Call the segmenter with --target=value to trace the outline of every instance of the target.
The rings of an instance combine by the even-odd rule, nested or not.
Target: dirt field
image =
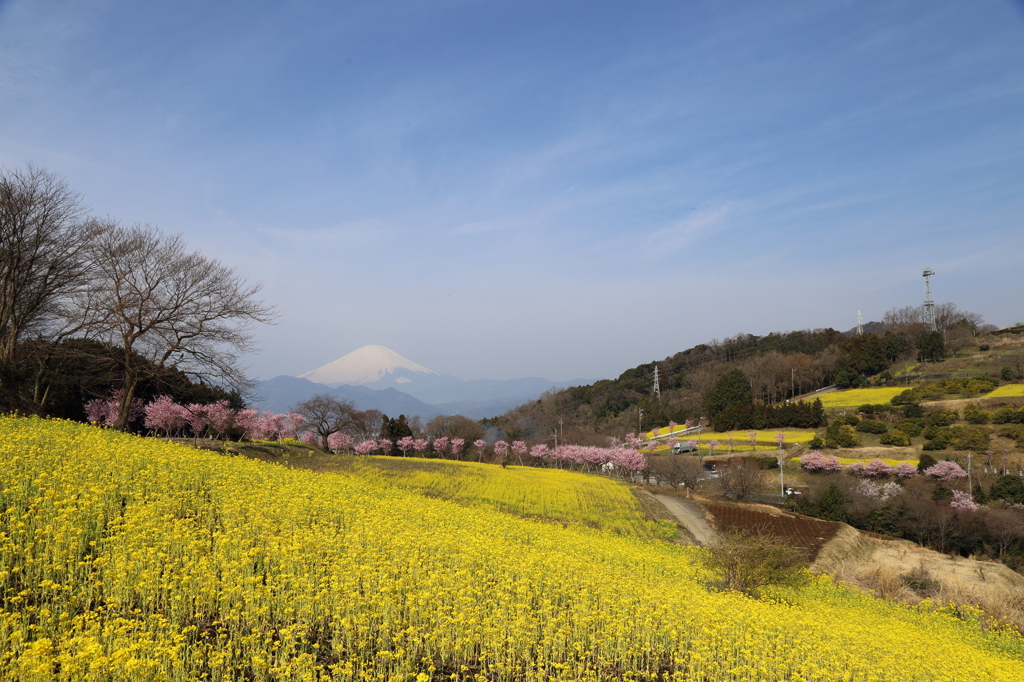
[[[717,530],[724,532],[732,529],[765,530],[777,536],[789,546],[808,550],[811,562],[816,558],[824,546],[845,526],[842,524],[819,520],[774,510],[773,512],[763,511],[746,506],[739,506],[702,503],[702,507],[708,512]]]

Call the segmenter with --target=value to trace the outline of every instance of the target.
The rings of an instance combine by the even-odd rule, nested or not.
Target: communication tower
[[[857,312],[857,335],[863,335],[863,320],[862,315],[860,309]]]
[[[661,398],[659,382],[659,369],[657,365],[655,365],[653,391],[655,395],[658,398],[659,402]]]
[[[932,295],[930,277],[936,273],[931,268],[925,268],[922,275],[925,279],[925,299],[922,310],[922,315],[923,321],[932,331],[936,331],[936,326],[934,306]]]

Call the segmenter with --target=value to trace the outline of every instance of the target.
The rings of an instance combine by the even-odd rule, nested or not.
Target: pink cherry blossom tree
[[[454,459],[458,460],[460,459],[460,455],[465,446],[465,440],[461,438],[452,438],[450,441],[450,450],[452,454]]]
[[[486,447],[486,441],[482,439],[477,439],[479,440],[474,441],[473,446],[477,450],[478,456],[478,462],[482,462],[483,453]]]
[[[415,441],[413,437],[409,436],[405,436],[397,441],[396,445],[401,452],[403,456],[408,456],[408,452],[413,449]]]
[[[951,507],[962,511],[966,511],[975,512],[979,510],[979,505],[974,502],[970,494],[966,492],[958,490],[954,490],[952,496]]]
[[[522,460],[522,456],[526,454],[527,450],[527,446],[525,442],[521,441],[513,441],[511,447],[512,451],[516,456],[521,466],[523,464]]]
[[[375,451],[378,446],[376,441],[372,440],[366,440],[359,443],[355,446],[355,453],[358,455],[368,455]]]
[[[227,431],[234,426],[235,411],[230,406],[227,400],[220,400],[206,405],[206,412],[209,419],[209,424],[216,434],[215,437],[219,439],[226,434]]]
[[[328,435],[328,447],[334,454],[349,450],[352,446],[354,440],[351,435],[338,431]]]
[[[439,454],[442,459],[446,458],[445,457],[445,453],[447,449],[449,441],[448,437],[439,437],[434,439],[433,444],[433,448],[435,452]]]
[[[932,477],[939,481],[948,482],[958,479],[967,478],[967,473],[957,463],[948,461],[941,461],[930,467],[924,471],[925,475]]]
[[[416,439],[414,442],[414,448],[420,457],[425,456],[429,448],[429,442],[425,439]]]
[[[509,445],[506,441],[500,440],[495,442],[493,447],[495,455],[500,459],[505,459],[509,451]]]
[[[382,455],[386,456],[390,454],[394,445],[393,440],[385,438],[381,438],[377,440],[378,447],[380,450]]]

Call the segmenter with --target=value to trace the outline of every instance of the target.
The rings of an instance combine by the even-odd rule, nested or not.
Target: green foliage
[[[836,423],[841,425],[845,424],[850,426],[855,427],[861,422],[860,418],[856,416],[856,414],[851,413],[849,414],[843,415],[836,417],[833,423]]]
[[[992,423],[999,424],[1020,423],[1024,423],[1024,406],[1020,409],[1015,409],[1011,407],[1004,407],[997,410],[992,417]]]
[[[705,413],[713,419],[729,407],[735,406],[748,405],[752,403],[753,397],[749,378],[740,369],[733,369],[724,374],[713,387],[705,393],[702,404]]]
[[[937,362],[942,360],[946,355],[945,342],[941,332],[926,332],[918,337],[916,346],[918,351],[917,358],[919,362]]]
[[[983,426],[966,425],[949,427],[949,442],[952,447],[957,450],[978,451],[984,451],[990,446],[991,438],[989,430]]]
[[[845,522],[847,519],[847,515],[845,495],[835,482],[831,482],[827,488],[823,491],[817,502],[817,516],[822,519],[839,522]]]
[[[904,447],[910,445],[910,437],[904,432],[898,429],[894,429],[893,431],[883,434],[880,438],[880,444],[885,445]]]
[[[1015,377],[1013,368],[1009,366],[1004,366],[1000,372],[1000,378],[1004,381],[1008,382],[1013,381]]]
[[[932,492],[931,499],[940,504],[948,502],[952,497],[952,490],[943,484],[936,485]]]
[[[815,435],[808,443],[808,447],[812,450],[817,450],[827,447],[824,439],[817,435]]]
[[[917,468],[919,473],[922,473],[932,466],[937,465],[937,460],[932,456],[927,454],[923,454],[919,459]]]
[[[989,411],[980,410],[976,405],[968,405],[964,412],[964,420],[971,424],[982,425],[990,422],[992,415]]]
[[[888,432],[888,428],[886,424],[878,420],[870,419],[866,419],[860,421],[855,428],[856,432],[875,434],[884,434]]]
[[[973,501],[979,504],[984,504],[988,502],[988,496],[984,490],[980,482],[976,482],[973,487],[972,492]]]
[[[826,448],[848,448],[857,446],[859,442],[855,434],[854,428],[849,425],[840,423],[837,421],[830,425],[826,431],[825,444]]]
[[[404,437],[411,437],[414,435],[405,415],[401,414],[396,418],[390,418],[386,415],[382,415],[382,422],[380,430],[380,438],[386,438],[396,442]]]
[[[1011,503],[1024,504],[1024,479],[1018,476],[1006,475],[1002,475],[991,486],[989,494],[992,499],[1000,499]]]
[[[845,340],[840,346],[843,353],[836,361],[836,373],[835,380],[837,387],[846,388],[867,385],[866,377],[877,374],[888,368],[891,362],[887,357],[880,337],[874,334],[861,334]]]
[[[805,584],[811,576],[805,569],[807,556],[805,552],[788,546],[772,534],[765,531],[755,532],[734,529],[718,535],[716,539],[707,546],[700,559],[705,568],[717,576],[722,586],[754,596],[758,596],[763,588],[770,586],[782,586],[795,587]]]
[[[933,413],[926,418],[926,423],[930,426],[948,426],[954,424],[958,418],[958,414],[954,411],[942,411]]]
[[[924,414],[922,406],[916,402],[910,402],[903,407],[903,412],[906,418],[915,419],[923,418],[923,414]]]
[[[897,422],[895,428],[901,431],[910,437],[916,437],[920,435],[923,429],[923,420],[919,419],[908,418]]]

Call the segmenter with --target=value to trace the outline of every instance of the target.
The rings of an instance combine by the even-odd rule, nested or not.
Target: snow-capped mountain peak
[[[376,345],[366,345],[332,362],[298,376],[321,384],[343,384],[358,385],[374,383],[404,369],[401,374],[412,373],[422,375],[440,375],[436,372],[415,363],[384,346]],[[405,376],[396,377],[397,383],[406,383],[410,380]]]

